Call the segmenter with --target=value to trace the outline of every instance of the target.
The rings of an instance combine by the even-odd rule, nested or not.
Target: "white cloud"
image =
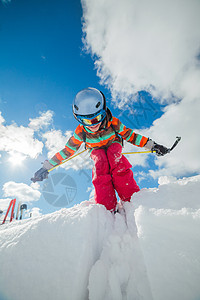
[[[35,182],[34,184],[33,181],[30,185],[30,187],[36,190],[39,190],[40,189],[40,185],[39,182]]]
[[[5,121],[0,112],[0,151],[12,152],[16,152],[32,157],[30,158],[35,158],[42,152],[43,144],[42,142],[34,138],[34,130],[28,127],[20,126],[14,123],[10,125],[5,125],[3,124]]]
[[[144,90],[149,92],[161,102],[168,104],[162,117],[154,122],[153,126],[149,130],[143,131],[157,142],[170,146],[177,135],[182,135],[182,140],[178,147],[169,155],[155,161],[159,168],[159,172],[151,172],[152,176],[166,175],[186,175],[200,171],[200,162],[197,151],[200,147],[199,135],[200,119],[198,115],[200,110],[200,65],[199,61],[200,45],[200,16],[200,0],[175,0],[166,1],[162,0],[142,1],[131,0],[119,1],[110,0],[104,1],[82,0],[84,15],[84,19],[85,44],[88,50],[94,55],[98,74],[102,83],[107,85],[111,91],[114,100],[119,106],[125,103],[139,91]]]
[[[138,91],[144,89],[154,93],[156,95],[170,95],[172,89],[176,91],[176,84],[194,61],[195,56],[199,54],[200,24],[199,12],[200,10],[200,2],[196,0],[189,1],[185,0],[166,1],[154,0],[150,1],[146,0],[142,1],[131,0],[119,1],[112,0],[104,1],[97,1],[83,0],[84,14],[84,28],[87,46],[93,54],[97,55],[96,64],[98,70],[98,74],[104,83],[108,84],[114,95],[119,92],[122,97]]]
[[[40,112],[40,116],[36,118],[32,119],[30,117],[30,120],[29,127],[33,129],[35,131],[37,131],[44,127],[46,127],[50,125],[52,123],[53,113],[53,112],[49,110],[45,112]]]
[[[45,145],[48,151],[48,158],[50,158],[54,155],[59,151],[63,149],[67,141],[70,137],[72,135],[72,131],[66,131],[64,136],[61,131],[62,130],[52,130],[43,134],[43,136],[46,140]]]
[[[200,165],[199,152],[200,142],[198,138],[198,132],[200,127],[199,112],[200,110],[199,99],[195,99],[192,101],[185,98],[178,104],[170,105],[166,108],[165,113],[160,119],[156,120],[151,128],[144,133],[148,136],[150,136],[159,143],[164,144],[170,148],[172,145],[176,135],[180,135],[182,138],[178,146],[169,154],[163,157],[158,158],[156,161],[157,166],[159,167],[159,171],[152,171],[151,174],[154,178],[162,175],[183,176],[188,174],[199,173],[200,171]]]
[[[11,197],[15,198],[19,201],[26,202],[24,203],[38,201],[41,195],[40,191],[26,184],[22,183],[18,183],[11,181],[4,183],[3,188],[4,196],[7,197]]]
[[[8,208],[9,204],[12,199],[11,198],[8,198],[4,199],[0,199],[0,210],[2,210],[4,214],[5,214]]]
[[[31,212],[30,212],[32,216],[32,217],[36,218],[34,217],[38,217],[42,215],[40,208],[36,207],[32,208]]]
[[[24,213],[25,218],[30,218],[28,217],[35,218],[42,216],[41,209],[37,207],[34,207],[30,210],[25,211],[25,215]]]
[[[0,126],[2,126],[2,125],[5,121],[5,120],[1,114],[1,111],[0,113]]]

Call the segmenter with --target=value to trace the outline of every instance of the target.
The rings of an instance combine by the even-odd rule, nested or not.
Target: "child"
[[[76,129],[73,135],[66,144],[64,149],[57,153],[49,160],[45,161],[42,168],[35,173],[34,178],[30,179],[34,182],[41,181],[48,177],[48,170],[57,165],[74,154],[79,148],[84,141],[86,146],[91,153],[91,157],[94,162],[94,167],[92,173],[92,180],[95,190],[95,202],[104,205],[108,210],[112,211],[116,210],[117,200],[115,192],[116,190],[121,201],[130,201],[132,194],[140,190],[133,176],[130,163],[122,153],[122,149],[123,139],[139,147],[144,147],[149,150],[155,150],[157,155],[163,155],[169,152],[167,148],[154,142],[146,137],[138,134],[123,125],[120,120],[112,116],[111,112],[106,106],[106,99],[102,92],[94,88],[87,88],[80,91],[75,97],[73,105],[73,115],[80,124]]]

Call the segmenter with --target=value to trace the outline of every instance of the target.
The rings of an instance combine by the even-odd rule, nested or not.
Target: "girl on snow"
[[[167,148],[154,142],[146,137],[136,133],[131,129],[125,127],[118,118],[112,116],[111,112],[106,106],[106,99],[102,92],[94,88],[87,88],[80,91],[75,97],[73,105],[73,114],[79,124],[74,133],[67,142],[64,149],[57,153],[49,160],[45,161],[42,168],[35,173],[34,178],[30,179],[34,182],[41,181],[48,177],[48,170],[58,165],[64,160],[75,154],[84,141],[86,147],[90,152],[91,157],[94,162],[94,167],[92,173],[92,180],[95,190],[95,202],[104,205],[108,210],[112,211],[116,210],[117,200],[115,192],[116,190],[121,201],[130,201],[132,195],[140,190],[133,176],[130,163],[122,153],[122,143],[123,139],[139,147],[144,147],[149,150],[156,151],[156,155],[164,155],[169,152]]]

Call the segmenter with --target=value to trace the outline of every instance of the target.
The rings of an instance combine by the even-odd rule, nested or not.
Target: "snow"
[[[166,300],[170,299],[183,300],[195,300],[200,299],[200,287],[199,283],[200,273],[200,203],[199,199],[200,183],[200,175],[179,180],[173,178],[163,178],[159,180],[160,184],[158,188],[150,189],[143,189],[132,197],[131,203],[125,203],[126,216],[119,214],[113,215],[102,206],[87,201],[68,209],[62,209],[54,213],[20,221],[16,221],[0,226],[0,300],[45,299],[96,300],[147,300]]]

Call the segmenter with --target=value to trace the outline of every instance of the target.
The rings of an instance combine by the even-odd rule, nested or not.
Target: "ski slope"
[[[118,213],[114,216],[101,205],[96,205],[89,201],[85,201],[80,204],[68,209],[62,209],[54,213],[31,219],[14,222],[0,226],[0,300],[44,300],[49,299],[84,300],[88,299],[95,300],[145,300],[167,300],[172,299],[179,300],[200,300],[200,203],[199,199],[200,185],[200,176],[177,180],[170,178],[161,178],[159,188],[145,189],[134,195],[131,202],[125,204],[126,218]]]

